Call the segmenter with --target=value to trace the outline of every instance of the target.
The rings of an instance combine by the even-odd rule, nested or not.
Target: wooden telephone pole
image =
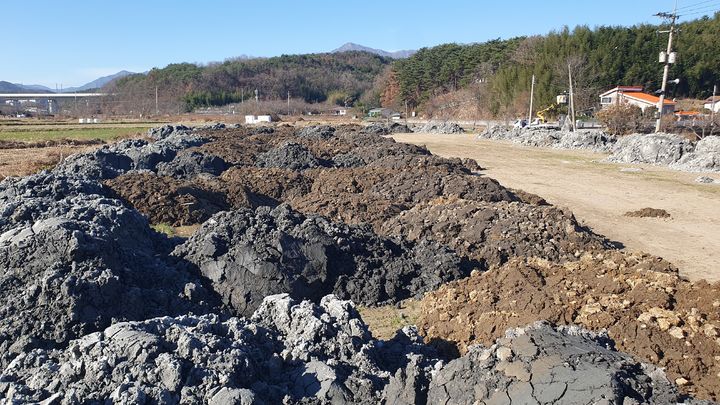
[[[672,49],[674,36],[676,32],[676,23],[678,18],[677,11],[677,0],[676,2],[675,9],[672,14],[663,12],[656,14],[656,16],[662,18],[670,20],[670,31],[660,31],[660,33],[669,33],[667,48],[666,52],[660,54],[660,60],[664,65],[663,76],[659,101],[657,106],[658,112],[658,118],[656,124],[655,132],[657,133],[661,131],[663,112],[670,66],[675,62],[676,57]]]
[[[576,125],[576,120],[574,98],[574,91],[572,75],[572,71],[571,64],[568,64],[569,88],[569,117],[568,117],[571,121],[571,129],[574,133],[577,130]]]
[[[528,120],[527,124],[530,125],[532,121],[533,109],[534,95],[534,91],[536,79],[535,75],[533,73],[531,84],[530,106],[529,111]]]

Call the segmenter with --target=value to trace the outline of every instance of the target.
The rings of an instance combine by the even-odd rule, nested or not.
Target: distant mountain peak
[[[120,72],[110,75],[102,77],[81,86],[77,87],[73,87],[67,88],[62,90],[63,93],[75,92],[93,89],[98,89],[103,87],[114,80],[130,75],[135,74],[134,72],[130,72],[125,70],[120,71]]]
[[[355,51],[366,52],[374,54],[385,57],[396,59],[401,59],[409,57],[413,55],[417,51],[411,50],[406,50],[394,51],[392,52],[368,47],[354,43],[349,42],[336,49],[331,52],[333,53],[350,52]]]

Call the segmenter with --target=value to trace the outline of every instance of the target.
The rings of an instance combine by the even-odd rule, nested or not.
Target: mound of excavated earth
[[[701,397],[717,399],[720,394],[720,284],[692,283],[681,280],[671,265],[658,258],[614,252],[606,252],[583,256],[581,260],[560,265],[539,259],[513,260],[501,268],[451,283],[425,296],[418,326],[427,337],[457,342],[463,352],[472,343],[490,344],[509,328],[525,325],[543,319],[558,324],[576,324],[595,331],[606,330],[620,349],[650,363],[663,367],[682,388]]]
[[[575,323],[596,331],[606,327],[619,347],[644,360],[666,367],[682,391],[717,398],[718,330],[718,287],[682,282],[661,260],[620,255],[601,237],[581,228],[571,215],[546,205],[540,197],[510,190],[481,175],[476,161],[433,157],[426,148],[396,143],[357,126],[227,128],[219,124],[200,128],[168,126],[148,131],[148,140],[128,140],[70,157],[51,171],[0,182],[0,398],[13,403],[343,403],[524,403],[555,402],[666,403],[684,400],[662,371],[611,349],[612,341],[576,328],[555,328],[544,324],[503,332],[544,318],[559,324]],[[352,305],[327,294],[372,307],[426,294],[422,328],[433,343],[426,346],[414,328],[406,328],[390,341],[374,341]],[[189,239],[171,238],[152,230],[151,223],[176,225],[203,224]],[[451,352],[445,339],[465,345],[478,341],[487,344],[451,361],[437,352]],[[485,277],[478,271],[508,262]],[[555,261],[518,260],[533,255]]]
[[[331,222],[324,217],[303,215],[293,211],[286,204],[273,209],[266,207],[221,213],[211,218],[189,239],[175,249],[174,255],[196,266],[199,271],[212,282],[212,286],[239,317],[249,315],[259,306],[265,296],[288,292],[293,298],[317,300],[329,293],[365,305],[392,303],[430,291],[449,281],[467,276],[472,269],[471,264],[463,261],[451,251],[432,242],[412,243],[379,237],[369,230]]]
[[[690,141],[678,135],[658,133],[660,134],[636,134],[620,137],[612,150],[612,154],[607,160],[611,162],[626,163],[643,163],[663,165],[669,165],[678,162],[685,156],[691,153],[694,148]]]
[[[0,375],[0,395],[15,402],[68,403],[109,400],[116,403],[191,403],[225,404],[324,403],[462,404],[481,403],[639,403],[664,404],[677,402],[681,397],[659,369],[635,362],[628,356],[611,350],[607,339],[579,329],[555,329],[541,324],[508,332],[507,336],[488,349],[477,347],[461,358],[445,363],[408,328],[388,342],[374,341],[351,303],[329,296],[322,299],[319,306],[306,302],[297,303],[284,295],[268,296],[250,319],[224,318],[214,315],[155,318],[141,322],[120,323],[73,341],[63,350],[37,350],[20,355]]]
[[[0,183],[0,368],[16,355],[38,347],[46,348],[64,344],[70,339],[99,330],[121,320],[141,320],[157,316],[207,312],[216,308],[219,301],[212,292],[205,289],[199,275],[177,269],[165,260],[171,247],[165,238],[151,230],[146,219],[136,211],[125,207],[120,201],[104,197],[102,187],[97,183],[44,173],[17,180],[8,179]]]
[[[465,133],[464,129],[459,125],[457,123],[444,121],[443,122],[437,121],[431,121],[423,125],[417,127],[414,132],[436,134],[450,134]]]
[[[676,163],[670,166],[674,169],[693,172],[720,172],[720,136],[709,136],[702,139],[696,143],[695,148],[693,152],[685,155]]]
[[[550,206],[535,206],[517,202],[505,202],[491,203],[458,199],[439,199],[420,204],[409,210],[403,212],[383,224],[381,234],[400,235],[414,241],[434,240],[455,249],[459,254],[484,264],[485,268],[499,266],[513,257],[540,257],[555,261],[573,260],[583,252],[610,248],[610,244],[602,238],[582,228],[571,214]]]
[[[522,128],[511,128],[502,126],[490,127],[484,132],[478,135],[478,138],[505,140],[528,146],[539,147],[550,147],[560,149],[586,149],[599,152],[609,152],[616,141],[615,137],[607,134],[599,130],[579,130],[575,132],[569,131],[530,127]]]

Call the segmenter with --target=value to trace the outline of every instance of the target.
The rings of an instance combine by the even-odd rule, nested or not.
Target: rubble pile
[[[678,162],[685,156],[691,153],[694,148],[692,143],[688,140],[678,135],[659,133],[657,134],[635,134],[621,137],[612,149],[612,154],[606,159],[611,162],[624,163],[644,163],[662,165],[669,165]]]
[[[376,123],[372,123],[363,128],[361,132],[365,134],[381,135],[385,135],[403,133],[411,133],[414,131],[406,125],[395,122],[390,124]]]
[[[422,133],[437,134],[456,134],[465,132],[463,128],[456,123],[447,121],[431,121],[423,125],[419,126],[414,129],[414,132]]]
[[[546,147],[560,149],[585,149],[600,152],[609,152],[616,141],[615,137],[607,134],[599,130],[579,130],[575,132],[538,127],[512,128],[501,126],[490,127],[484,132],[478,135],[478,138],[487,139],[505,140],[527,146],[538,147]]]
[[[671,168],[684,171],[695,172],[720,172],[720,136],[709,136],[700,140],[696,143],[693,151],[683,156],[675,163],[671,164]]]

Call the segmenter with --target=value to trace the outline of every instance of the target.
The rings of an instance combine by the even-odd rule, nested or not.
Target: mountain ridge
[[[417,52],[413,50],[385,51],[380,49],[372,48],[351,42],[349,42],[344,44],[340,47],[330,52],[333,53],[348,52],[355,51],[366,52],[385,57],[388,57],[394,59],[402,59],[407,58],[411,56]]]

